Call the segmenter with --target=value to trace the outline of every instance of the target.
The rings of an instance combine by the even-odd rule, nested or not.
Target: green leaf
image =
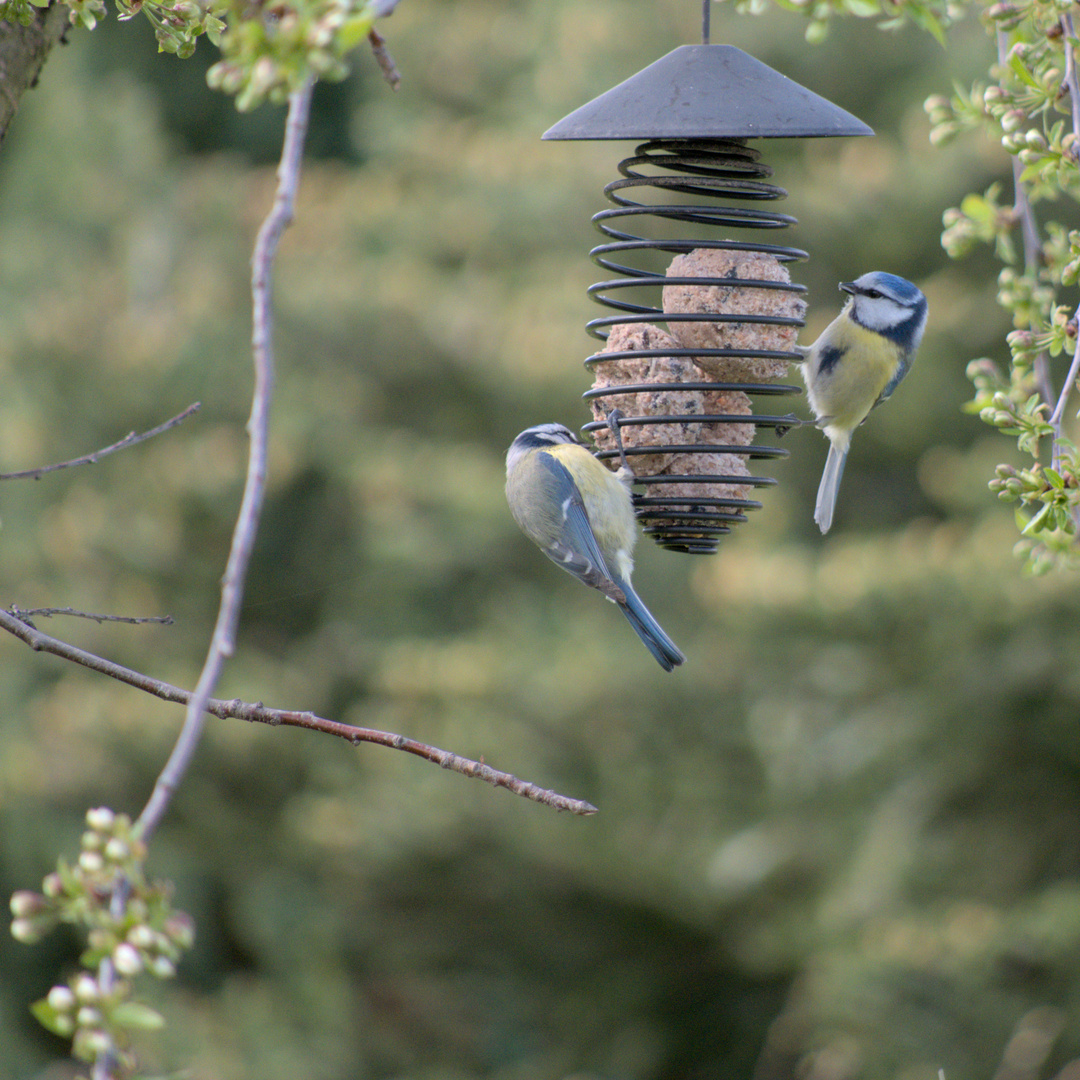
[[[907,9],[911,20],[920,28],[930,33],[942,47],[946,47],[945,33],[943,25],[936,15],[930,9],[914,7]]]
[[[374,18],[370,15],[364,15],[346,20],[338,32],[338,41],[342,52],[347,52],[359,45],[366,39],[374,23]]]
[[[1019,56],[1014,54],[1009,57],[1009,66],[1017,77],[1028,86],[1032,88],[1041,90],[1041,87],[1028,70]]]
[[[148,1031],[161,1029],[165,1023],[164,1017],[155,1010],[144,1004],[137,1002],[130,1001],[120,1003],[111,1011],[110,1018],[118,1027],[129,1030]]]
[[[994,215],[994,209],[990,202],[982,196],[974,193],[970,193],[961,200],[960,209],[963,214],[974,222],[983,223],[989,223]]]
[[[64,894],[73,895],[85,891],[81,885],[78,878],[69,863],[63,857],[59,857],[57,865],[57,872],[62,882]]]
[[[30,1004],[30,1011],[42,1026],[54,1034],[69,1039],[74,1030],[74,1024],[71,1016],[65,1013],[59,1013],[49,1002],[47,998],[43,998]]]
[[[1022,535],[1031,535],[1040,530],[1050,513],[1051,508],[1050,504],[1043,504],[1040,509],[1021,531]]]
[[[1020,179],[1020,184],[1030,184],[1038,180],[1046,164],[1045,159],[1026,166],[1021,174]]]

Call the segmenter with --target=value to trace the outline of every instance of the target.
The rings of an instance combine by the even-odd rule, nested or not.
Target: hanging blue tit
[[[511,512],[523,532],[553,561],[616,604],[659,664],[669,672],[686,659],[641,601],[629,583],[633,567],[632,552],[637,537],[630,490],[631,472],[624,466],[615,474],[600,462],[568,428],[553,422],[529,428],[516,437],[508,451],[506,493]]]
[[[831,527],[839,487],[853,432],[866,419],[871,410],[889,397],[904,377],[915,358],[927,320],[927,300],[913,283],[893,274],[874,271],[838,286],[850,296],[839,316],[829,324],[812,346],[800,350],[805,357],[802,367],[810,407],[831,443],[816,501],[815,520],[823,534]]]

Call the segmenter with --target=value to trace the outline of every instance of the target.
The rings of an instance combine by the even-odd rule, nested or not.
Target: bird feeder
[[[585,395],[595,419],[582,428],[593,436],[598,457],[615,463],[624,449],[635,478],[635,511],[646,533],[664,548],[689,553],[714,553],[720,538],[762,505],[749,495],[777,481],[750,473],[748,461],[786,457],[788,451],[754,441],[763,429],[778,439],[801,419],[755,411],[755,398],[772,400],[799,393],[801,387],[776,383],[800,357],[794,346],[805,313],[804,286],[791,281],[788,265],[809,256],[797,248],[762,242],[753,235],[789,228],[797,219],[762,206],[785,198],[788,192],[770,182],[773,172],[750,140],[873,135],[872,130],[855,117],[731,45],[684,45],[562,119],[543,135],[544,140],[642,140],[603,191],[612,206],[591,219],[608,241],[592,249],[591,258],[604,270],[621,276],[591,285],[589,297],[617,313],[589,321],[586,331],[605,344],[584,362],[596,381]]]

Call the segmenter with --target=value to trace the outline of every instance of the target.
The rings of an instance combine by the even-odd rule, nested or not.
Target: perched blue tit
[[[615,474],[599,461],[569,429],[555,422],[529,428],[516,437],[508,451],[506,493],[511,512],[523,532],[554,562],[616,603],[643,642],[665,671],[683,663],[686,659],[643,604],[631,586],[632,554],[637,535],[630,490],[631,472],[624,466]]]
[[[812,346],[800,350],[805,357],[802,367],[810,407],[831,443],[816,501],[815,520],[823,534],[829,530],[852,434],[863,423],[872,409],[887,399],[906,375],[916,355],[927,320],[927,302],[922,292],[911,282],[889,273],[874,271],[838,286],[850,296],[839,316],[829,324]]]

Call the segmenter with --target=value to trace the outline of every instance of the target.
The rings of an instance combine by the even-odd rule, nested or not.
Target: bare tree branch
[[[4,474],[0,472],[0,480],[27,479],[39,479],[46,474],[63,469],[86,464],[94,464],[103,457],[137,444],[171,429],[201,409],[201,404],[196,402],[179,414],[160,425],[141,434],[130,433],[116,443],[81,457],[50,465],[22,471]]]
[[[34,617],[44,617],[49,618],[55,615],[65,615],[87,619],[98,623],[109,622],[116,622],[130,624],[150,624],[171,625],[175,622],[172,615],[135,617],[93,613],[77,610],[70,607],[23,609],[16,604],[12,604],[9,610],[12,615],[25,622]]]
[[[1075,37],[1075,28],[1071,12],[1060,17],[1060,23],[1066,42],[1065,53],[1066,61],[1064,83],[1069,92],[1073,134],[1080,136],[1080,80],[1078,76],[1075,51],[1073,44]],[[1067,402],[1076,386],[1080,368],[1080,340],[1074,350],[1069,370],[1049,421],[1054,430],[1054,447],[1052,457],[1053,468],[1059,468],[1061,455],[1058,443],[1062,433],[1062,423]],[[1076,515],[1080,515],[1079,507]]]
[[[1049,420],[1053,433],[1051,456],[1051,467],[1060,471],[1062,454],[1061,442],[1064,413],[1068,401],[1077,385],[1080,374],[1080,340],[1077,340],[1069,370],[1062,385],[1061,391]],[[1073,136],[1080,136],[1080,79],[1077,72],[1076,54],[1074,45],[1075,29],[1072,14],[1066,11],[1059,20],[1065,40],[1065,52],[1066,60],[1064,83],[1069,92]],[[1080,505],[1073,505],[1072,510],[1073,521],[1080,527]],[[1047,378],[1047,384],[1043,391],[1044,399],[1049,402],[1051,398],[1046,396],[1048,390],[1052,395],[1052,389]],[[1014,171],[1020,163],[1018,159],[1014,159]],[[1073,318],[1080,318],[1080,308]],[[1037,375],[1040,369],[1036,366]]]
[[[479,779],[535,802],[578,815],[592,815],[598,810],[586,801],[567,797],[476,761],[395,733],[350,725],[318,716],[309,711],[273,709],[259,703],[205,698],[204,714],[268,724],[305,728],[345,739],[355,746],[370,743],[404,751],[468,777]],[[43,633],[10,612],[0,609],[0,627],[26,643],[33,650],[52,654],[113,678],[170,702],[191,706],[195,696],[191,692],[125,667]]]
[[[116,1047],[110,1037],[108,1047],[94,1059],[91,1070],[91,1080],[113,1080],[120,1075],[118,1068],[118,1057]],[[122,879],[115,885],[110,898],[110,914],[118,924],[124,916],[131,885],[126,879]],[[98,984],[103,995],[107,996],[114,990],[118,975],[111,955],[102,958],[99,964]]]
[[[1013,214],[1020,224],[1024,256],[1025,272],[1034,276],[1041,264],[1043,251],[1039,228],[1027,191],[1021,179],[1025,166],[1018,156],[1012,156],[1012,168],[1014,187],[1014,197]],[[1038,388],[1043,400],[1049,406],[1054,399],[1053,384],[1050,369],[1050,358],[1045,349],[1036,355],[1033,367]],[[996,34],[996,40],[999,63],[1005,66],[1008,62],[1009,36],[999,27]]]
[[[255,376],[251,411],[247,425],[250,447],[246,480],[223,581],[218,616],[206,659],[187,709],[184,725],[172,752],[137,823],[144,839],[148,840],[161,819],[196,750],[205,721],[205,708],[227,658],[233,654],[245,578],[258,526],[265,487],[270,406],[273,393],[272,311],[271,272],[280,237],[292,219],[314,82],[309,78],[300,89],[291,93],[274,202],[259,231],[252,258],[253,333],[252,342]]]
[[[70,24],[70,11],[64,4],[56,2],[44,9],[34,9],[30,25],[24,26],[15,21],[0,21],[0,142],[4,138],[19,106],[23,93],[36,83],[40,71],[51,49],[62,40]]]

